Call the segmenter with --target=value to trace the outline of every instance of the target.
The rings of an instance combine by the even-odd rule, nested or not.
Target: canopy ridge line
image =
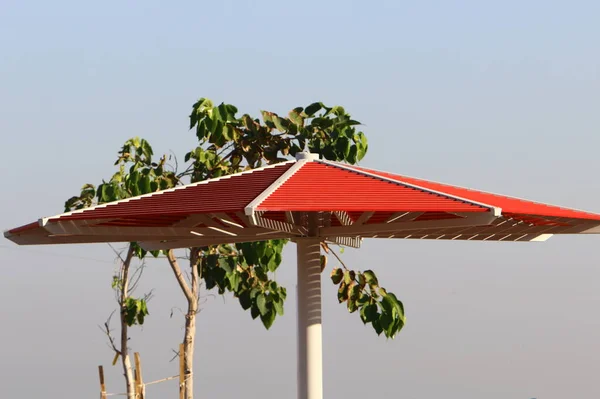
[[[258,206],[267,198],[272,194],[279,188],[299,170],[308,162],[311,162],[311,160],[303,159],[295,161],[290,161],[295,163],[291,167],[278,178],[265,190],[260,194],[244,208],[244,213],[249,219],[251,223],[256,225],[257,224],[255,213]]]
[[[491,205],[475,201],[428,188],[387,177],[368,172],[364,170],[353,168],[344,164],[325,160],[315,160],[323,164],[360,174],[380,180],[420,190],[426,192],[460,201],[485,208],[489,209],[493,214],[495,216],[501,216],[502,212],[501,208]]]
[[[41,227],[45,227],[48,222],[53,221],[62,217],[69,216],[82,213],[96,209],[100,209],[115,205],[132,201],[136,201],[143,198],[161,195],[167,193],[183,190],[201,185],[212,183],[217,181],[230,179],[234,177],[251,174],[265,170],[279,167],[293,163],[297,161],[290,160],[285,162],[277,163],[272,165],[268,165],[258,168],[210,179],[175,187],[168,189],[140,195],[133,197],[101,204],[81,209],[76,210],[38,219],[38,222]]]

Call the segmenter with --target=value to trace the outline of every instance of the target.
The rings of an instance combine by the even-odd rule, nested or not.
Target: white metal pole
[[[298,399],[323,399],[322,369],[322,337],[321,314],[321,277],[320,254],[320,239],[308,237],[297,239],[297,266],[298,286],[297,290],[298,308]]]

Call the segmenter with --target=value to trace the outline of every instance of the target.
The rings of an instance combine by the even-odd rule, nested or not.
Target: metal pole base
[[[303,238],[297,240],[298,312],[298,399],[323,399],[322,366],[322,337],[321,314],[321,277],[320,254],[320,240],[316,238]]]

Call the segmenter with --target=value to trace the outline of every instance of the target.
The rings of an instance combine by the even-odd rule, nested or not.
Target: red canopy
[[[149,249],[162,249],[278,238],[292,238],[307,235],[307,213],[317,212],[320,220],[318,236],[326,240],[357,246],[363,237],[509,241],[542,241],[554,234],[600,233],[600,215],[378,171],[318,159],[312,154],[302,154],[299,159],[223,177],[49,217],[5,232],[5,237],[19,244],[39,244],[137,241]]]

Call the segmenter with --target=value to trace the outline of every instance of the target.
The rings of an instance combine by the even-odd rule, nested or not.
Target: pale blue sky
[[[0,228],[4,229],[62,211],[62,203],[84,183],[110,176],[116,151],[125,139],[134,135],[146,137],[158,152],[173,150],[180,155],[193,146],[194,138],[187,128],[190,105],[200,96],[237,104],[241,111],[257,114],[261,108],[280,112],[315,101],[344,105],[363,124],[370,144],[365,166],[600,212],[600,184],[596,178],[600,119],[600,3],[593,1],[418,2],[282,1],[145,2],[3,1],[0,5],[0,147],[3,159],[0,192]],[[405,302],[409,324],[396,340],[385,342],[338,304],[331,284],[324,282],[325,393],[327,398],[377,396],[407,398],[597,398],[600,324],[596,315],[600,302],[600,273],[598,249],[600,237],[558,237],[537,244],[368,241],[361,250],[344,254],[356,268],[375,268],[385,286]],[[120,391],[119,368],[109,366],[112,356],[98,327],[114,307],[110,284],[114,258],[108,246],[18,247],[5,240],[0,243],[0,397],[35,397],[76,398],[97,396],[97,364],[106,365],[109,389]],[[291,247],[277,277],[291,291],[285,314],[268,333],[232,300],[208,297],[199,319],[196,386],[201,398],[286,398],[295,396],[295,257]],[[134,332],[133,349],[141,351],[148,381],[177,373],[177,364],[168,362],[182,335],[180,314],[169,317],[172,307],[184,304],[165,261],[151,261],[142,288],[156,287],[146,328]],[[176,394],[175,382],[148,387],[149,398]]]

